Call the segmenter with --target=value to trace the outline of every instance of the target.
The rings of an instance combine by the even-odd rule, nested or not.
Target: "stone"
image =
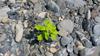
[[[71,20],[67,19],[69,20],[64,19],[66,20],[61,21],[57,26],[59,30],[59,31],[60,34],[58,34],[64,37],[71,33],[72,33],[74,26],[74,24]]]
[[[42,12],[38,14],[38,17],[41,18],[45,18],[47,12]]]
[[[1,22],[5,24],[8,23],[9,23],[9,19],[5,17],[1,19]]]
[[[66,3],[69,8],[78,8],[83,6],[87,3],[85,1],[81,0],[66,0]]]
[[[60,9],[58,5],[53,1],[52,0],[48,1],[50,0],[46,1],[46,5],[47,3],[46,7],[45,5],[46,9],[53,11],[55,13],[59,13]]]
[[[31,0],[33,4],[34,3],[37,3],[39,1],[37,0]]]
[[[1,20],[1,19],[8,16],[7,13],[7,12],[11,10],[6,6],[0,9],[0,22]]]
[[[0,42],[4,41],[7,37],[8,36],[4,33],[1,33],[0,36]]]
[[[93,36],[91,39],[92,42],[94,46],[100,46],[100,36]]]
[[[66,37],[62,37],[60,40],[61,47],[62,46],[64,47],[69,44],[73,41],[73,38],[70,36]]]
[[[76,41],[76,43],[75,44],[78,50],[83,50],[85,48],[81,42],[80,41]]]
[[[23,26],[21,21],[18,21],[18,24],[16,24],[16,37],[15,38],[16,42],[20,42],[23,36]]]
[[[82,40],[83,45],[88,48],[91,48],[92,47],[92,43],[87,39],[83,39],[85,40]]]
[[[52,53],[54,53],[58,51],[58,49],[52,47],[48,50]]]
[[[49,52],[46,52],[45,55],[48,56],[53,56],[53,54]]]
[[[11,3],[15,3],[17,1],[13,0],[9,0]]]
[[[96,22],[99,23],[100,23],[100,16],[96,16],[95,19]]]
[[[67,47],[67,51],[71,53],[72,51],[73,53],[73,44],[68,44]]]
[[[58,52],[53,55],[55,56],[68,56],[68,54],[66,50],[66,48],[62,48],[62,49],[58,51]]]
[[[91,17],[91,13],[90,10],[88,10],[87,15],[87,16],[88,21]]]
[[[98,25],[95,25],[93,29],[94,35],[99,36],[100,36],[100,29],[99,31],[100,27],[100,24],[96,24]]]
[[[36,3],[34,7],[34,12],[36,13],[40,13],[42,10],[42,5],[40,3]]]
[[[24,22],[24,27],[27,28],[28,26],[28,21],[26,19]]]
[[[83,50],[80,51],[79,55],[82,56],[99,56],[100,54],[99,55],[100,51],[99,47],[94,47],[92,48],[87,48]]]

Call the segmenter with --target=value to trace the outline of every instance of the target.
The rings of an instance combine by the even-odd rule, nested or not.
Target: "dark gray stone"
[[[62,37],[60,40],[60,42],[63,47],[69,44],[73,41],[73,38],[70,36],[66,37]]]
[[[53,55],[55,56],[68,56],[68,53],[66,52],[66,48],[64,48],[58,51],[58,52]]]
[[[59,13],[60,9],[58,5],[53,1],[46,1],[46,5],[47,3],[46,7],[45,5],[46,9],[53,11],[55,13]]]

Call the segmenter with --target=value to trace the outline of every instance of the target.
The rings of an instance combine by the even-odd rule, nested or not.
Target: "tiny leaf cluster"
[[[57,32],[56,27],[51,20],[47,19],[45,21],[44,19],[43,25],[37,24],[35,24],[35,29],[39,31],[41,31],[37,33],[37,40],[40,42],[44,40],[48,40],[50,38],[53,42],[53,40],[57,40],[58,30]]]

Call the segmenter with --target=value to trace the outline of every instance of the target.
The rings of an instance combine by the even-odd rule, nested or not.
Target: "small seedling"
[[[47,19],[45,21],[44,19],[43,25],[37,24],[35,24],[35,28],[37,31],[41,31],[36,33],[38,34],[36,34],[37,36],[37,40],[40,42],[44,40],[47,40],[48,42],[49,37],[53,42],[53,40],[57,40],[58,30],[57,32],[56,27],[51,20]]]

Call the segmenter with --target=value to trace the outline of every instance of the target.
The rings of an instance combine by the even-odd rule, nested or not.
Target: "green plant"
[[[58,30],[57,32],[56,27],[51,20],[48,19],[44,20],[43,25],[37,24],[35,25],[35,29],[41,32],[37,33],[37,40],[41,42],[41,41],[46,40],[48,40],[50,36],[51,41],[52,40],[56,40],[57,38]]]

